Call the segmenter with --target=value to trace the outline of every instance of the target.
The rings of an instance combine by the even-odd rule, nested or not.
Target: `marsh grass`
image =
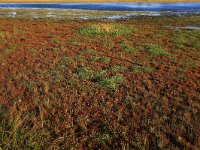
[[[79,46],[81,44],[75,39],[71,39],[70,42],[71,45],[74,46]]]
[[[80,61],[81,62],[86,60],[85,56],[81,55],[78,55],[73,58],[77,61]]]
[[[175,31],[174,35],[173,33],[172,41],[175,47],[179,49],[186,50],[184,51],[194,50],[199,51],[200,49],[200,41],[199,43],[200,35],[200,31],[196,31],[184,30],[177,30],[179,31]]]
[[[80,51],[83,53],[94,54],[98,53],[98,52],[92,49],[87,49]]]
[[[82,67],[80,68],[78,68],[76,72],[77,72],[77,77],[78,75],[79,79],[83,79],[88,80],[92,78],[92,76],[93,78],[95,73],[94,70],[88,69],[90,68]]]
[[[124,66],[118,65],[116,66],[114,66],[107,69],[114,72],[120,72],[128,69]]]
[[[50,42],[57,45],[61,45],[61,42],[60,37],[53,35]]]
[[[9,112],[4,110],[3,108],[0,108],[1,110],[0,117],[4,116],[2,117],[5,118],[1,120],[0,123],[0,148],[6,149],[6,147],[15,148],[17,148],[20,144],[20,147],[25,140],[26,140],[27,136],[28,135],[24,134],[22,129],[21,128],[23,125],[22,112],[20,111],[17,112],[16,107],[12,107],[14,108],[10,111]]]
[[[90,81],[98,84],[102,87],[104,87],[112,90],[116,90],[120,84],[121,85],[124,81],[125,79],[123,75],[119,74],[114,75],[110,77],[108,76],[107,75],[107,71],[105,70],[99,71],[95,71],[85,67],[80,67],[82,68],[78,68],[77,73],[78,78],[81,79],[88,80]]]
[[[130,47],[126,47],[121,51],[126,52],[130,54],[136,54],[137,52],[137,51]]]
[[[96,139],[99,143],[104,144],[110,143],[112,140],[112,138],[110,134],[106,133],[101,133],[103,134],[99,134]]]
[[[30,131],[29,129],[24,127],[24,125],[28,123],[30,113],[25,113],[20,110],[17,109],[17,105],[19,104],[14,104],[12,107],[12,109],[8,111],[0,107],[0,116],[1,120],[0,121],[0,149],[38,149],[43,147],[49,139],[48,137],[48,133],[42,129],[41,128],[39,132],[33,128]],[[31,114],[34,115],[36,114]]]
[[[106,56],[99,57],[93,56],[93,58],[92,56],[90,60],[96,62],[103,63],[104,64],[108,64],[110,62],[110,58],[108,57],[104,57]]]
[[[131,28],[127,26],[123,25],[113,24],[100,23],[98,24],[97,24],[86,26],[80,29],[79,33],[84,36],[93,37],[112,36],[117,36],[130,35],[134,30]]]
[[[4,39],[5,38],[5,34],[2,32],[0,32],[0,39]]]
[[[113,49],[114,51],[115,45],[113,42],[113,38],[111,37],[109,38],[102,38],[101,41],[102,39],[102,44],[107,48],[112,51]]]
[[[33,87],[38,85],[38,83],[34,81],[23,80],[22,83],[23,86],[30,91],[31,91]]]
[[[27,50],[31,53],[35,54],[39,51],[33,48],[31,49]]]
[[[12,44],[13,45],[9,44],[6,49],[0,49],[0,55],[4,56],[3,57],[2,61],[3,60],[5,60],[8,56],[9,55],[13,52],[18,48],[18,45]]]
[[[47,47],[46,50],[55,52],[59,52],[60,50],[60,48],[58,47]]]
[[[0,32],[0,43],[4,43],[6,41],[5,36],[6,38],[5,33],[1,32]]]
[[[183,66],[187,68],[188,67],[192,67],[190,68],[196,69],[198,66],[196,62],[192,61],[186,61],[188,62],[184,62],[183,65]]]
[[[171,54],[165,50],[161,48],[161,46],[153,44],[149,44],[145,45],[145,46],[147,50],[147,53],[153,56],[157,56],[164,57],[170,56]]]
[[[120,45],[121,45],[122,49],[122,52],[125,52],[131,54],[135,54],[139,51],[136,50],[132,47],[130,42],[128,41],[122,41]]]
[[[16,27],[14,27],[13,30],[14,35],[18,35],[23,33],[24,32],[20,29]]]
[[[50,78],[54,79],[51,81],[53,82],[61,82],[65,81],[65,80],[64,76],[58,71],[56,70],[49,70],[44,72],[44,77],[48,80]]]
[[[104,87],[108,88],[112,90],[116,90],[117,89],[119,85],[123,84],[125,80],[124,76],[120,74],[116,74],[116,75],[109,77],[102,78],[97,82],[103,87]]]
[[[8,49],[1,51],[0,50],[0,54],[1,54],[6,57],[16,49],[14,48],[8,48]]]
[[[34,56],[38,56],[38,53],[39,55],[42,51],[41,50],[37,50],[33,48],[32,48],[27,51],[31,54],[30,55]]]
[[[160,30],[156,32],[155,37],[159,40],[161,40],[165,35],[166,33],[164,32],[166,31]]]
[[[96,80],[98,78],[106,76],[106,71],[102,70],[104,71],[97,71],[90,69],[86,67],[80,67],[82,68],[78,68],[76,72],[77,72],[77,75],[79,79],[92,80]]]
[[[75,66],[76,64],[73,58],[72,57],[64,56],[62,58],[61,56],[58,60],[58,61],[55,65],[57,70],[61,71],[62,70],[63,71],[67,69],[70,65]]]
[[[73,63],[74,61],[72,57],[64,56],[60,58],[61,64],[64,65],[68,65]]]
[[[4,40],[9,39],[11,38],[11,34],[7,31],[0,31],[0,40]]]

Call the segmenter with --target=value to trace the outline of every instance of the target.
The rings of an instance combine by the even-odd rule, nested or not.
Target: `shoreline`
[[[142,17],[150,18],[153,17],[157,18],[160,17],[200,17],[200,12],[174,12],[168,11],[164,12],[154,11],[108,11],[88,10],[81,10],[75,9],[71,10],[57,9],[0,9],[0,18],[11,18],[24,19],[22,18],[31,19],[53,19],[57,20],[61,19],[72,20],[129,20],[136,19]]]

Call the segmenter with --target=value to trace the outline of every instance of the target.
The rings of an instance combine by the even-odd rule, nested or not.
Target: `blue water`
[[[23,9],[21,8],[30,9],[68,9],[87,10],[95,10],[114,11],[157,11],[161,12],[163,11],[182,12],[200,12],[200,2],[198,3],[98,3],[66,3],[42,4],[0,4],[0,8]]]

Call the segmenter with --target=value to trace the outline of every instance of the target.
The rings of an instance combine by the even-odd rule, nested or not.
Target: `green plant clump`
[[[121,85],[124,81],[125,79],[123,75],[119,74],[116,74],[116,75],[109,77],[102,78],[99,82],[100,85],[104,87],[109,88],[113,90],[116,90],[120,84]]]
[[[116,90],[118,86],[124,82],[124,80],[125,80],[123,75],[119,74],[113,75],[115,76],[108,77],[106,76],[107,74],[105,70],[101,71],[96,71],[89,69],[85,67],[82,67],[77,70],[77,75],[79,79],[89,80],[98,84],[102,86],[103,87],[110,88],[108,89]]]
[[[91,60],[97,62],[107,64],[110,62],[110,58],[106,57],[92,57]]]
[[[16,49],[13,48],[10,48],[3,51],[0,51],[0,54],[4,55],[6,57],[12,52]]]
[[[106,71],[105,70],[101,71],[97,71],[90,69],[86,67],[80,67],[82,68],[78,68],[77,71],[77,75],[79,79],[92,80],[96,80],[97,78],[101,78],[105,76],[106,75]]]
[[[124,66],[116,65],[118,66],[114,66],[108,69],[114,72],[118,72],[126,70],[127,68]]]
[[[136,54],[137,52],[134,48],[130,46],[130,42],[126,41],[124,41],[120,44],[122,47],[122,51],[130,54]]]
[[[133,29],[127,26],[122,25],[108,24],[104,24],[100,23],[102,24],[98,24],[87,26],[86,26],[80,29],[80,34],[85,36],[92,37],[111,36],[117,36],[130,35],[133,31]]]
[[[152,71],[152,69],[148,67],[140,66],[134,66],[130,68],[130,71],[136,73],[151,73]]]
[[[147,47],[147,53],[151,54],[149,55],[157,56],[161,56],[162,57],[171,55],[166,51],[164,50],[158,45],[150,44],[145,46]]]
[[[172,41],[175,47],[179,49],[188,50],[195,50],[199,51],[200,49],[200,43],[199,41],[200,37],[200,33],[199,31],[195,31],[179,30],[180,31],[176,31],[173,36]]]
[[[94,71],[85,67],[80,67],[82,68],[78,68],[77,72],[77,76],[81,79],[85,79],[86,80],[91,79],[94,75]]]

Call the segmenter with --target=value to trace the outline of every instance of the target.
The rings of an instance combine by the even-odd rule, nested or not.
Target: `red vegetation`
[[[116,22],[119,24],[135,28],[135,30],[132,35],[113,37],[91,38],[79,34],[79,30],[84,27],[96,23],[95,21],[87,22],[69,22],[34,20],[19,20],[1,19],[0,22],[0,62],[0,120],[4,120],[9,124],[6,128],[1,121],[2,128],[0,132],[12,131],[13,122],[16,122],[16,117],[21,119],[16,132],[26,138],[16,139],[18,144],[14,143],[8,144],[4,142],[0,143],[0,147],[5,148],[24,148],[67,149],[71,148],[80,149],[199,149],[200,143],[200,95],[199,86],[200,88],[199,49],[194,49],[187,51],[180,48],[176,48],[172,40],[175,30],[162,27],[166,25],[186,25],[199,21],[199,18],[177,19],[162,18],[158,19],[148,19]],[[77,68],[85,67],[97,73],[105,70],[109,79],[116,74],[110,67],[121,65],[125,68],[124,70],[118,70],[117,74],[121,74],[125,79],[123,83],[118,86],[116,90],[109,89],[96,79],[79,79]],[[160,45],[170,56],[165,56],[152,55],[148,52],[149,44]],[[128,46],[136,50],[136,54],[123,51],[122,41],[129,41]],[[109,63],[103,63],[104,60],[95,61],[94,57],[106,57],[110,58]],[[135,70],[130,71],[130,67],[138,66]]]

